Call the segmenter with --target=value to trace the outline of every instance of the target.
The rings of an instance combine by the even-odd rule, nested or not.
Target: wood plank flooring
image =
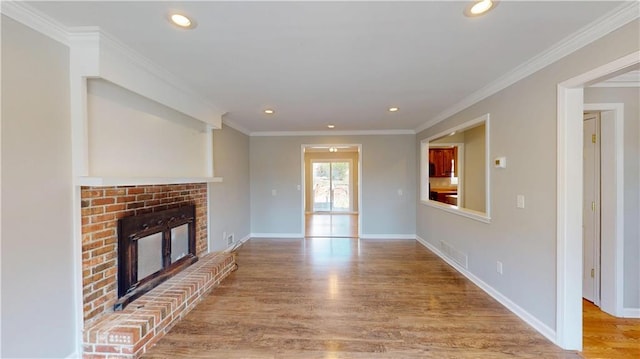
[[[583,356],[586,358],[604,358],[627,359],[636,359],[640,358],[640,319],[616,318],[602,311],[591,302],[583,300]]]
[[[358,237],[358,214],[330,213],[313,213],[305,215],[305,237],[350,237],[354,238]]]
[[[445,263],[414,240],[363,240],[344,238],[311,238],[313,239],[250,240],[238,252],[239,268],[178,324],[143,357],[148,359],[167,358],[355,358],[581,358],[577,353],[559,349]]]

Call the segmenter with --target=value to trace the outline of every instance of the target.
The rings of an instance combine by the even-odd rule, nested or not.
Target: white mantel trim
[[[140,55],[109,34],[96,27],[69,28],[69,42],[71,50],[72,66],[81,66],[78,75],[89,78],[101,78],[203,122],[217,129],[221,128],[222,117],[224,113],[191,89],[181,80],[152,61]]]
[[[78,178],[77,184],[81,186],[118,186],[141,185],[162,185],[177,184],[200,183],[219,183],[223,181],[223,177],[109,177],[87,176],[83,176]]]

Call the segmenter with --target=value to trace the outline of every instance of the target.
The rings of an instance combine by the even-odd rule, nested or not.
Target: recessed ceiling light
[[[334,124],[330,124],[326,126],[330,129],[336,128],[335,127],[335,125]]]
[[[264,112],[266,114],[273,114],[276,112],[272,109],[265,109]]]
[[[171,22],[178,26],[182,28],[189,29],[191,29],[195,27],[195,22],[186,16],[181,14],[175,13],[170,15]]]
[[[471,3],[465,8],[464,14],[469,17],[479,16],[484,14],[497,6],[497,0],[476,0]]]
[[[396,112],[400,109],[397,107],[391,107],[387,110],[390,112]]]

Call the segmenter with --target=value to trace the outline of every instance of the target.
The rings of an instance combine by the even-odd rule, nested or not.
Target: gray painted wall
[[[584,103],[624,103],[624,222],[624,297],[623,306],[629,308],[640,308],[640,232],[639,227],[640,209],[640,165],[638,161],[640,154],[640,88],[586,88],[584,94]]]
[[[76,339],[74,291],[72,213],[71,136],[69,100],[69,51],[67,47],[2,15],[2,116],[1,141],[2,176],[1,261],[2,322],[1,357],[64,358],[76,351]]]
[[[487,113],[491,113],[491,135],[490,157],[507,156],[507,169],[491,169],[491,224],[486,224],[421,204],[417,204],[417,235],[437,246],[440,240],[445,240],[469,256],[469,271],[551,328],[555,329],[556,319],[556,105],[556,84],[638,50],[640,42],[638,31],[640,23],[636,20],[547,67],[424,131],[417,135],[416,152],[420,150],[420,140],[444,131],[449,128]],[[516,194],[523,194],[526,199],[526,209],[516,209]],[[625,158],[637,158],[639,154],[637,149],[626,148]],[[499,275],[496,271],[496,260],[504,263],[504,275]],[[629,212],[624,215],[629,218],[638,218],[638,213]],[[637,136],[637,130],[631,134]]]
[[[209,251],[218,251],[226,249],[228,245],[222,233],[233,234],[236,242],[250,235],[250,231],[249,172],[249,137],[230,127],[223,125],[222,130],[214,130],[213,137],[213,147],[215,176],[223,177],[223,183],[209,183],[209,199],[210,207],[209,220],[211,240]]]
[[[306,144],[362,144],[361,160],[362,164],[360,196],[363,202],[359,212],[362,217],[362,236],[371,235],[399,234],[410,235],[415,234],[416,167],[415,135],[377,135],[375,136],[312,136],[250,137],[251,196],[251,232],[258,234],[281,234],[302,235],[303,231],[302,217],[303,212],[302,173],[302,158],[301,145]],[[272,196],[272,190],[276,190],[276,196]],[[296,189],[299,184],[302,190]],[[400,188],[402,195],[397,194]]]
[[[465,170],[464,175],[464,207],[476,211],[486,213],[486,167],[484,166],[486,155],[486,125],[481,125],[464,131]]]

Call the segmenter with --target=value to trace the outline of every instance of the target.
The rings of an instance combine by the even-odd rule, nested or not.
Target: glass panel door
[[[331,161],[317,162],[312,162],[313,212],[349,211],[351,207],[350,204],[351,195],[350,190],[350,169],[351,163],[348,161]]]
[[[332,211],[350,211],[350,162],[331,162],[331,174],[332,196]]]

